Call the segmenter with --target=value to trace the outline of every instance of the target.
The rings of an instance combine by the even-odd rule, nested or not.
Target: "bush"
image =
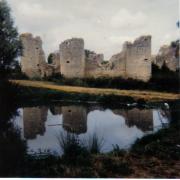
[[[21,96],[21,87],[18,85],[5,80],[4,81],[0,81],[0,104],[7,104],[8,101],[8,105],[10,105],[17,104],[17,103],[19,100]]]
[[[159,69],[159,67],[153,64],[152,67],[152,76],[149,82],[151,84],[154,86],[153,89],[161,90],[162,91],[166,91],[179,92],[180,79],[179,78],[179,72],[174,72],[168,69],[164,63],[161,69]]]

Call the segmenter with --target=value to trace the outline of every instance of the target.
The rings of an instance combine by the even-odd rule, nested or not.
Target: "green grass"
[[[43,90],[47,90],[49,91],[48,96],[50,97],[52,92],[52,94],[56,94],[58,97],[58,91],[59,93],[70,94],[76,94],[80,96],[81,98],[81,94],[83,97],[87,96],[99,96],[100,98],[104,96],[105,97],[125,97],[131,99],[137,100],[142,99],[146,101],[160,101],[171,100],[175,100],[179,99],[179,94],[173,93],[168,93],[149,91],[129,90],[108,89],[96,88],[79,87],[73,86],[63,86],[57,85],[53,83],[47,82],[38,81],[22,80],[13,80],[10,82],[12,82],[24,87],[28,87],[35,88]],[[28,95],[28,92],[30,93],[33,94],[30,91],[24,92],[24,93]],[[44,91],[44,93],[45,95],[47,91]],[[43,96],[43,92],[41,92],[42,94]]]

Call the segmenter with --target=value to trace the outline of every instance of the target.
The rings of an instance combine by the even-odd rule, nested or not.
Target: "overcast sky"
[[[167,43],[178,38],[178,32],[176,24],[179,16],[179,0],[7,0],[12,10],[12,14],[14,18],[16,26],[17,26],[20,33],[31,32],[32,34],[41,36],[43,41],[43,45],[46,55],[58,49],[60,42],[73,37],[82,37],[85,41],[85,48],[95,51],[99,53],[104,53],[106,59],[110,58],[113,54],[120,52],[124,41],[129,40],[133,40],[137,37],[143,35],[152,35],[152,47],[153,53],[156,53],[159,48],[162,44]]]

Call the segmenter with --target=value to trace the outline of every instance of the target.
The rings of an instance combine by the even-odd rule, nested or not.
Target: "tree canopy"
[[[11,67],[11,66],[17,57],[21,54],[22,50],[21,42],[20,42],[18,34],[17,29],[14,25],[14,23],[13,18],[12,18],[10,13],[11,11],[6,1],[5,0],[1,0],[0,3],[0,79],[1,79],[5,78],[8,72],[8,71]]]

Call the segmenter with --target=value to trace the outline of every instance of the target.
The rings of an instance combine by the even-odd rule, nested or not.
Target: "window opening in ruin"
[[[70,63],[68,60],[66,63]]]
[[[148,59],[143,59],[146,61],[148,61]]]
[[[71,110],[68,110],[68,112],[71,112]]]
[[[39,64],[36,65],[39,67]]]
[[[35,48],[38,50],[40,48]]]

